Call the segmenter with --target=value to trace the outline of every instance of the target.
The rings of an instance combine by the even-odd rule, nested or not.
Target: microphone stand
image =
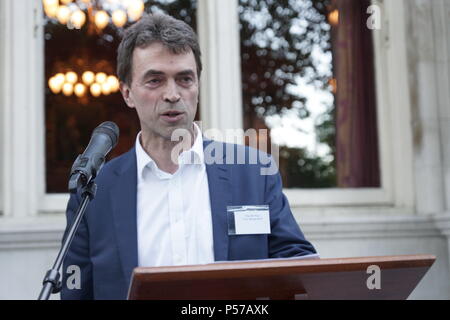
[[[54,263],[52,268],[48,270],[43,281],[43,287],[37,300],[48,300],[51,294],[60,292],[62,288],[62,284],[60,280],[60,273],[59,271],[73,239],[79,226],[89,202],[94,199],[96,192],[97,186],[92,179],[87,185],[82,187],[81,192],[82,200],[77,210],[74,222],[72,224],[65,238],[64,238],[62,246]],[[82,178],[79,173],[71,177],[71,182],[77,181],[78,183]]]

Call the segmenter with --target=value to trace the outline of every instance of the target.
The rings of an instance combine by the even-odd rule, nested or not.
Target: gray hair
[[[202,68],[200,47],[197,36],[193,30],[189,25],[182,21],[165,14],[145,14],[138,22],[127,28],[118,49],[117,62],[117,73],[119,80],[131,86],[132,78],[132,58],[133,52],[136,47],[143,48],[156,42],[160,42],[175,54],[185,53],[192,49],[196,62],[198,78],[200,78]]]

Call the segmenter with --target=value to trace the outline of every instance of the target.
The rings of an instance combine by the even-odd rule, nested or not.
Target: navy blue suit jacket
[[[290,210],[288,202],[282,191],[281,175],[261,175],[261,168],[271,166],[268,164],[225,164],[227,146],[234,148],[234,155],[243,150],[248,158],[250,148],[236,145],[232,145],[210,140],[204,140],[204,148],[213,146],[212,156],[219,150],[223,150],[223,154],[216,153],[225,160],[206,165],[210,196],[213,230],[214,261],[261,259],[290,257],[316,253],[315,249],[304,237]],[[61,299],[126,299],[133,269],[138,266],[137,222],[136,218],[137,176],[137,168],[135,148],[123,155],[108,162],[95,180],[98,187],[96,197],[88,206],[84,217],[63,264],[63,288],[61,294]],[[227,207],[239,205],[269,205],[271,230],[271,235],[244,235],[228,236]],[[81,289],[67,289],[67,278],[72,275],[66,271],[70,265],[77,265],[81,271]],[[80,195],[72,195],[69,201],[67,211],[67,226],[71,225],[80,200]]]

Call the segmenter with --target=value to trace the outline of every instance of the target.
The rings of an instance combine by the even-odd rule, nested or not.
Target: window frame
[[[374,47],[377,105],[377,125],[379,141],[380,188],[347,188],[303,189],[297,188],[283,189],[292,207],[388,206],[393,207],[405,207],[412,208],[414,204],[413,183],[413,160],[412,135],[408,80],[404,15],[405,11],[404,5],[400,0],[395,3],[373,0],[372,4],[381,8],[382,30],[375,30],[373,39]],[[242,118],[240,127],[236,127],[235,122],[226,117],[229,110],[221,101],[221,96],[216,91],[208,92],[211,96],[202,101],[202,106],[220,106],[211,108],[211,112],[218,118],[223,119],[220,123],[216,120],[214,128],[225,130],[229,128],[242,129]],[[215,51],[205,53],[214,65],[220,62]],[[213,26],[207,24],[210,36],[219,35]],[[224,11],[220,4],[211,4],[216,6],[216,13]],[[236,103],[240,105],[240,114],[242,114],[242,100]],[[237,12],[238,0],[233,0],[235,7]],[[220,14],[215,17],[212,21],[220,20]],[[221,88],[226,87],[226,82],[222,82]],[[394,119],[405,119],[399,123]],[[216,50],[220,52],[220,44]],[[220,78],[213,81],[220,82]],[[223,64],[228,66],[233,64]]]
[[[6,59],[5,56],[5,51],[0,40],[0,119],[4,119],[5,117],[4,112],[2,106],[4,102],[5,91],[4,90],[4,85],[6,77],[5,73],[1,71],[1,70],[5,70]],[[4,187],[3,183],[4,179],[3,176],[4,162],[3,157],[0,157],[0,218],[3,214],[3,191]],[[1,13],[5,11],[5,2],[0,2],[0,35],[0,39],[5,39],[7,31],[5,22],[3,17]],[[4,135],[2,130],[0,130],[0,153],[5,155],[4,144]]]
[[[42,13],[40,1],[27,0],[21,1],[6,0],[2,2],[1,18],[3,22],[3,35],[0,39],[0,49],[2,50],[4,67],[1,86],[4,93],[1,103],[3,116],[1,118],[3,154],[8,156],[3,157],[2,167],[3,171],[2,181],[3,197],[3,217],[26,218],[37,214],[39,196],[44,189],[41,183],[40,176],[44,164],[43,105],[43,60],[41,60],[43,51],[43,43],[41,25],[38,20]]]
[[[45,140],[44,67],[43,14],[41,1],[29,0],[2,0],[1,21],[4,26],[0,31],[4,36],[0,38],[4,69],[0,82],[0,91],[8,93],[1,96],[0,143],[4,155],[0,170],[1,187],[0,206],[5,217],[24,218],[44,214],[64,212],[69,194],[45,194]],[[405,4],[401,1],[378,1],[373,2],[382,8],[383,28],[374,32],[374,40],[377,98],[377,114],[380,154],[381,188],[341,189],[284,189],[292,207],[362,207],[384,206],[410,208],[414,206],[412,133],[406,50]],[[238,17],[238,0],[220,1],[198,0],[197,10],[200,41],[205,69],[201,82],[200,98],[203,129],[214,128],[221,130],[243,128]]]

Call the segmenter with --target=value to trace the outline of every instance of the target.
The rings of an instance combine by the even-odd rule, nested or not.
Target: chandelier
[[[55,94],[61,93],[67,96],[75,95],[80,98],[86,95],[88,90],[93,97],[98,97],[101,95],[108,95],[117,92],[119,89],[119,80],[113,75],[108,75],[103,72],[93,73],[95,72],[87,70],[80,75],[73,71],[69,71],[65,73],[58,73],[51,77],[48,82],[48,85],[51,91]]]
[[[144,11],[144,0],[42,0],[45,14],[51,19],[55,20],[71,29],[81,29],[86,21],[93,22],[98,29],[102,31],[111,21],[116,27],[121,28],[128,22],[134,22],[141,18]]]

